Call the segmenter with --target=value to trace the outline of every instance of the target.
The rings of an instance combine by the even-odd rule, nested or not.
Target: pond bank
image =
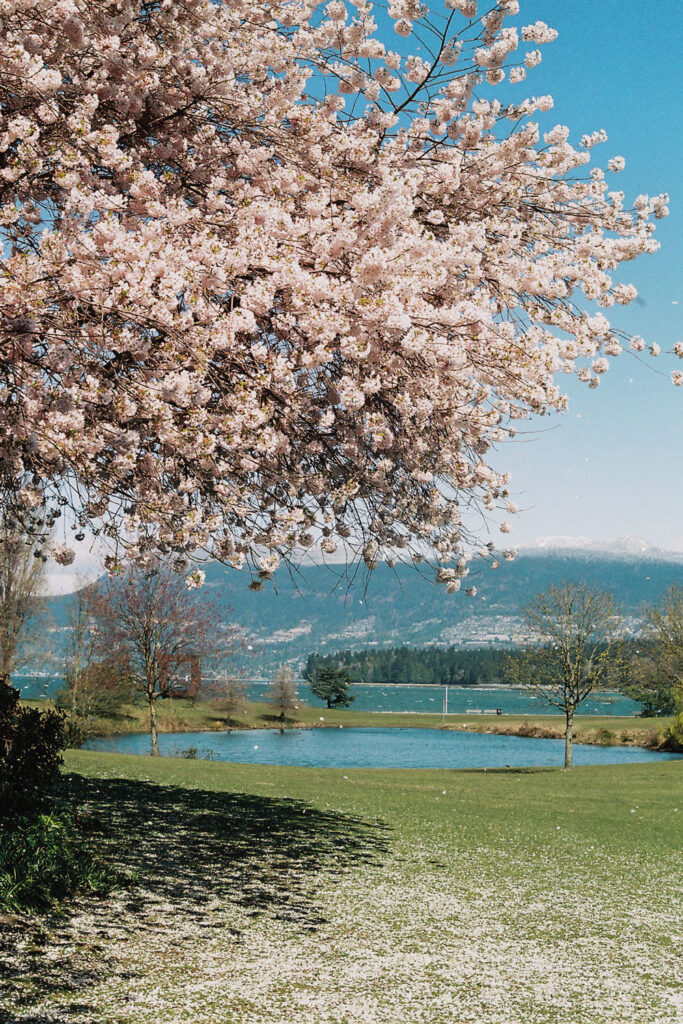
[[[285,728],[292,729],[355,727],[375,727],[440,729],[535,738],[557,739],[564,735],[562,717],[555,715],[534,715],[454,714],[445,716],[420,712],[371,712],[348,709],[325,709],[303,706],[285,720]],[[268,704],[251,703],[229,720],[219,704],[174,700],[161,702],[158,709],[159,731],[164,733],[262,729],[267,728],[279,729],[282,724]],[[575,742],[602,746],[621,745],[639,746],[653,750],[661,748],[670,718],[644,718],[610,715],[579,715],[575,721]],[[125,708],[121,716],[115,719],[99,719],[92,722],[87,736],[111,736],[146,732],[148,728],[147,709],[138,705]]]

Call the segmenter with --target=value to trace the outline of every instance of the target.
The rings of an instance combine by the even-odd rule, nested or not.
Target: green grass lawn
[[[36,922],[30,929],[7,926],[0,934],[3,1021],[82,1024],[447,1024],[654,1024],[681,1021],[681,846],[683,839],[683,762],[577,768],[568,774],[558,770],[418,771],[293,768],[163,759],[71,751],[67,756],[67,795],[79,808],[96,848],[106,851],[130,880],[113,898],[83,900],[60,920]]]

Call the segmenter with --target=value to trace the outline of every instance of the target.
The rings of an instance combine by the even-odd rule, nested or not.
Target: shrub
[[[332,666],[324,666],[317,669],[310,682],[310,687],[313,694],[320,699],[325,701],[328,708],[339,707],[348,707],[354,699],[354,695],[350,694],[351,680],[346,670],[336,668]]]
[[[44,711],[19,706],[19,691],[3,683],[0,687],[0,819],[20,814],[41,806],[58,774],[59,767],[62,761],[61,752],[66,747],[66,739],[63,714],[53,710]]]
[[[64,812],[17,818],[0,823],[0,909],[11,912],[46,910],[59,904],[78,890],[105,892],[111,887],[105,867],[85,845],[72,818]]]
[[[614,732],[606,727],[603,727],[596,731],[596,740],[599,745],[613,745],[617,742],[617,738]]]
[[[675,715],[671,724],[667,729],[664,736],[663,746],[667,749],[674,751],[683,751],[683,711]]]

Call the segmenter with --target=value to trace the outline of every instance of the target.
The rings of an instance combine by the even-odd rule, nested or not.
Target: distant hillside
[[[268,674],[278,662],[287,661],[300,670],[311,651],[331,652],[351,647],[441,644],[509,645],[521,638],[520,612],[527,600],[550,584],[572,579],[613,592],[632,633],[637,631],[644,604],[656,602],[673,582],[683,586],[683,556],[633,556],[574,551],[543,551],[523,554],[494,572],[485,563],[467,579],[477,586],[477,595],[470,599],[462,592],[452,596],[410,567],[398,565],[394,571],[382,564],[371,576],[366,588],[361,572],[353,582],[340,577],[341,567],[308,566],[293,578],[284,569],[260,593],[248,590],[246,575],[217,565],[207,566],[207,582],[202,594],[233,607],[232,617],[253,639],[254,653],[249,662],[249,675]],[[64,627],[70,595],[50,599],[56,625]]]

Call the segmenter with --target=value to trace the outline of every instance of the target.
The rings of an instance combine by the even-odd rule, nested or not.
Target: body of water
[[[227,762],[344,768],[359,767],[384,768],[479,768],[545,766],[562,766],[564,758],[564,741],[471,733],[455,731],[408,728],[342,728],[337,727],[299,730],[257,730],[161,734],[158,739],[162,756],[177,756],[192,747],[198,756]],[[577,765],[627,763],[674,759],[681,755],[653,752],[635,747],[575,745],[574,760]],[[85,744],[86,749],[133,754],[149,754],[150,737],[141,733],[116,737],[92,739]]]
[[[529,691],[504,687],[460,687],[448,686],[448,713],[455,714],[480,711],[495,712],[498,708],[505,714],[563,714],[560,710]],[[383,685],[355,685],[350,692],[355,695],[351,708],[361,711],[442,713],[445,686]],[[616,692],[605,692],[595,694],[581,704],[581,713],[592,715],[615,715],[628,716],[638,714],[642,706]],[[304,701],[313,706],[324,706],[324,702],[317,700],[304,683],[298,690]],[[249,700],[264,700],[266,684],[250,686]]]
[[[448,686],[448,710],[451,714],[478,711],[495,711],[499,708],[505,714],[563,714],[559,710],[531,692],[508,687],[462,687]],[[353,710],[376,711],[441,713],[445,691],[444,686],[386,685],[356,685],[351,690],[354,695]],[[641,705],[618,693],[605,691],[596,693],[581,704],[581,714],[631,716],[639,713]],[[52,697],[63,684],[63,680],[53,677],[16,676],[14,682],[24,698]],[[252,683],[248,689],[248,699],[256,702],[266,700],[267,683]],[[302,701],[313,706],[325,707],[324,702],[317,700],[304,682],[298,687]]]

